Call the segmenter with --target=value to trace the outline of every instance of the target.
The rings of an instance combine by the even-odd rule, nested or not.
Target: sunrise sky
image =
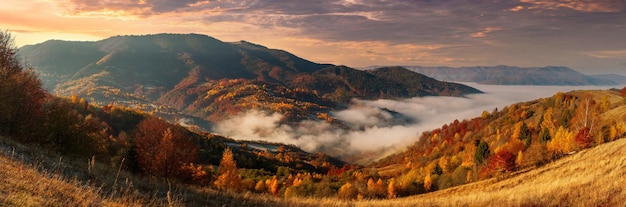
[[[11,31],[19,46],[38,43],[51,39],[74,40],[97,40],[116,35],[166,33],[194,33],[205,34],[227,42],[244,40],[273,48],[286,50],[306,59],[322,63],[340,64],[355,67],[379,65],[466,66],[489,65],[538,66],[567,66],[587,74],[610,73],[626,74],[626,3],[622,0],[522,0],[518,1],[486,0],[334,0],[170,0],[2,0],[0,7],[0,29]]]

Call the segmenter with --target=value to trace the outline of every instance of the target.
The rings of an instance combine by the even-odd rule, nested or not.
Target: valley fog
[[[384,148],[402,148],[414,143],[422,132],[434,129],[451,122],[456,119],[461,120],[480,116],[483,111],[491,112],[496,108],[501,109],[506,106],[520,102],[524,102],[551,96],[558,92],[567,92],[575,90],[622,88],[621,86],[517,86],[485,85],[473,83],[462,83],[480,90],[485,94],[475,94],[464,97],[420,97],[398,100],[381,99],[377,100],[353,100],[351,106],[347,110],[331,112],[331,115],[349,125],[349,129],[336,127],[326,122],[318,121],[303,121],[294,125],[280,124],[282,114],[259,111],[247,111],[216,124],[213,131],[219,134],[242,140],[261,140],[295,145],[309,152],[323,151],[332,156],[342,156]]]

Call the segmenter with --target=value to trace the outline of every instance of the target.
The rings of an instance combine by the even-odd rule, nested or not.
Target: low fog
[[[371,101],[363,100],[353,100],[353,104],[349,109],[332,112],[331,115],[349,125],[350,129],[342,129],[322,121],[303,121],[294,126],[280,123],[282,114],[257,111],[249,111],[230,118],[217,124],[213,130],[217,133],[237,139],[244,140],[262,140],[296,145],[309,152],[323,151],[330,155],[339,156],[391,147],[400,148],[407,146],[416,141],[423,131],[432,130],[457,119],[461,120],[480,116],[482,112],[486,110],[490,112],[496,108],[500,109],[511,104],[533,100],[544,97],[549,97],[560,91],[565,92],[582,89],[607,89],[613,87],[583,86],[504,86],[484,85],[473,83],[463,83],[485,92],[484,94],[477,94],[464,97],[420,97],[398,100],[390,100],[384,99]]]

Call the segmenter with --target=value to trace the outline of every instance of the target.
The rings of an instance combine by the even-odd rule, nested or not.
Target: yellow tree
[[[233,154],[230,148],[224,150],[222,158],[219,165],[217,173],[218,173],[218,178],[214,183],[217,188],[223,190],[238,190],[242,180],[237,173],[237,169],[236,162],[234,158]]]
[[[280,190],[280,186],[278,180],[276,176],[273,176],[271,180],[267,180],[266,183],[266,184],[269,189],[268,189],[270,193],[272,193],[274,195],[278,195]]]
[[[256,191],[262,193],[260,192],[265,192],[266,190],[266,186],[264,181],[262,180],[260,180],[256,183],[255,188]]]
[[[338,197],[344,199],[355,199],[358,193],[356,188],[349,182],[347,182],[347,183],[341,186],[338,191]]]
[[[556,153],[567,153],[572,151],[576,149],[576,144],[574,140],[574,134],[568,129],[561,126],[557,131],[554,137],[551,141],[548,142],[547,146],[548,150],[549,150]]]
[[[392,199],[397,197],[397,193],[395,184],[395,180],[396,179],[392,178],[389,181],[387,191],[387,195],[389,199]]]
[[[551,107],[544,112],[543,117],[543,121],[541,124],[541,128],[544,129],[548,129],[551,137],[553,137],[556,132],[557,126],[557,121],[554,117],[554,115],[553,108]]]
[[[431,191],[430,190],[432,186],[432,178],[430,173],[428,173],[424,179],[424,186],[427,191]]]
[[[372,179],[374,178],[369,178],[368,182],[367,183],[367,189],[368,193],[370,196],[371,197],[375,197],[376,195],[376,184],[374,180]]]

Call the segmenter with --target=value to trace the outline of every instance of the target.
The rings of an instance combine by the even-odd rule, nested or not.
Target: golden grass
[[[141,201],[130,199],[119,199],[103,197],[100,193],[100,189],[95,187],[83,184],[76,180],[66,180],[57,175],[49,173],[42,173],[34,167],[11,159],[5,156],[0,156],[0,166],[2,166],[2,170],[0,170],[0,206],[141,206]]]

